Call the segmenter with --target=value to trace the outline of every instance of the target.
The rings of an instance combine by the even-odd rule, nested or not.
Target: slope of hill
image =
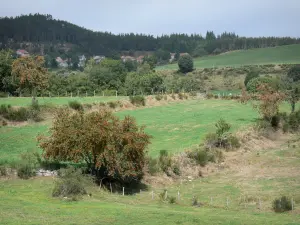
[[[234,51],[225,53],[215,56],[210,56],[198,58],[194,59],[194,64],[195,68],[201,68],[224,67],[228,66],[231,67],[237,67],[245,65],[251,65],[274,64],[296,64],[300,63],[300,44],[294,44],[296,45],[277,46],[279,47],[257,49],[243,50]],[[177,64],[171,64],[163,66],[157,67],[158,70],[176,69],[178,68]]]
[[[55,19],[50,15],[31,14],[14,17],[10,17],[0,18],[0,48],[11,48],[13,49],[24,48],[32,53],[57,54],[61,55],[68,52],[68,59],[75,54],[99,55],[116,56],[118,52],[129,51],[133,53],[137,51],[157,51],[161,53],[165,53],[166,58],[161,56],[166,62],[170,52],[187,52],[194,55],[199,55],[199,52],[207,52],[208,54],[224,52],[231,50],[257,48],[263,48],[273,46],[279,46],[300,43],[300,39],[288,37],[259,37],[255,38],[247,37],[240,37],[234,33],[227,32],[217,35],[210,31],[207,32],[205,37],[200,34],[173,34],[154,37],[153,35],[128,33],[126,34],[114,34],[107,32],[96,32],[65,21]],[[26,48],[29,44],[30,49]]]

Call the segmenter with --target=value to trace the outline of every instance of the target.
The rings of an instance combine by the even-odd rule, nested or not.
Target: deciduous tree
[[[143,173],[142,171],[145,164],[146,148],[150,142],[150,136],[144,132],[144,128],[137,125],[135,119],[128,116],[121,120],[109,111],[105,110],[90,113],[78,112],[71,113],[69,110],[63,109],[56,113],[51,130],[50,128],[51,135],[48,137],[39,137],[39,145],[44,151],[44,158],[62,161],[82,162],[86,162],[87,166],[95,174],[101,177],[107,177],[125,182],[134,179],[140,179]]]
[[[33,101],[35,101],[36,94],[38,90],[41,90],[47,87],[48,81],[48,72],[44,65],[45,64],[44,57],[40,56],[36,56],[38,57],[22,57],[15,60],[12,65],[12,73],[13,77],[17,82],[19,86],[20,89],[24,88],[28,88],[32,94],[33,98]]]

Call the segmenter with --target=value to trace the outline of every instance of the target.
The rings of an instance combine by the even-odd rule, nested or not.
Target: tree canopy
[[[129,182],[133,179],[138,180],[142,177],[146,154],[146,149],[149,143],[151,137],[144,132],[144,128],[137,125],[135,119],[128,116],[121,120],[115,116],[110,111],[104,110],[89,113],[79,112],[71,112],[66,109],[61,109],[56,114],[50,131],[51,133],[50,137],[39,137],[40,146],[44,152],[44,157],[51,160],[78,162],[85,162],[90,170],[96,175],[102,177],[107,177],[125,182]]]

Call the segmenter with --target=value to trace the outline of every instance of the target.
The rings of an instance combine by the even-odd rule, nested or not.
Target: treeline
[[[44,57],[38,57],[32,56],[14,59],[10,50],[0,50],[0,78],[0,93],[3,98],[9,95],[20,96],[32,96],[32,85],[27,85],[26,81],[22,86],[17,78],[13,75],[15,70],[25,78],[20,80],[29,79],[30,82],[33,75],[39,74],[42,70],[45,71],[45,78],[35,79],[40,83],[47,80],[47,86],[42,86],[35,91],[36,96],[48,96],[49,92],[53,96],[63,96],[72,94],[75,95],[88,95],[101,94],[105,91],[105,95],[115,95],[116,91],[120,95],[145,95],[169,92],[178,93],[182,91],[196,91],[203,90],[203,81],[198,77],[192,73],[184,75],[179,72],[174,74],[164,75],[158,74],[145,60],[141,65],[131,61],[124,62],[120,60],[108,59],[104,59],[98,64],[91,58],[83,69],[83,71],[57,70],[50,72],[44,69],[45,65]],[[35,61],[39,58],[39,64]],[[29,65],[24,67],[22,65]]]
[[[73,54],[101,55],[110,56],[123,51],[135,52],[138,51],[156,51],[160,50],[170,52],[187,52],[194,56],[200,56],[208,54],[217,54],[231,50],[257,48],[271,47],[292,44],[300,43],[299,39],[287,37],[262,37],[254,38],[240,37],[234,33],[230,33],[226,32],[220,35],[215,35],[214,32],[208,31],[205,36],[198,34],[186,35],[188,34],[174,34],[155,37],[151,35],[139,34],[121,34],[117,35],[106,32],[95,32],[64,21],[53,19],[51,15],[30,14],[16,17],[6,17],[0,19],[0,36],[1,48],[5,48],[10,47],[14,49],[22,47],[21,43],[29,42],[34,44],[30,53],[39,53],[42,51],[46,54],[62,54],[66,52]],[[65,42],[73,45],[71,46],[64,46]],[[41,50],[41,44],[43,44],[43,49]],[[59,44],[62,48],[58,48]]]

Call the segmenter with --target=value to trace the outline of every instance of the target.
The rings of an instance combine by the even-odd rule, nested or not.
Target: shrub
[[[90,177],[83,175],[81,170],[77,169],[77,171],[74,167],[70,167],[66,169],[60,169],[58,175],[59,173],[59,178],[55,183],[54,190],[53,188],[52,195],[54,197],[70,197],[75,200],[77,200],[76,196],[79,196],[87,194],[85,187],[92,184],[92,180]]]
[[[3,126],[7,126],[8,124],[6,120],[2,119],[0,119],[0,127]]]
[[[176,100],[176,95],[173,93],[171,96],[172,99],[175,100]]]
[[[168,196],[168,200],[169,204],[176,204],[176,197],[172,196]]]
[[[198,148],[200,149],[197,149],[190,153],[189,156],[191,158],[198,164],[202,166],[205,166],[208,162],[209,158],[208,156],[208,152],[205,150]]]
[[[164,95],[163,97],[166,102],[167,98],[168,100],[167,95]]]
[[[188,97],[186,94],[182,93],[178,93],[178,98],[182,100],[185,99],[189,98]]]
[[[289,123],[285,122],[284,123],[282,127],[283,132],[285,133],[289,132],[290,128],[290,127]]]
[[[99,104],[101,107],[105,107],[106,105],[106,103],[102,102],[99,103]]]
[[[4,165],[0,165],[0,176],[6,176],[8,174],[7,171],[7,167]]]
[[[160,200],[163,201],[167,200],[167,196],[168,198],[167,194],[167,190],[165,189],[164,188],[163,193],[162,191],[159,195]]]
[[[280,121],[280,116],[278,115],[274,115],[273,117],[272,115],[271,121],[272,122],[270,122],[272,127],[276,129],[279,127]]]
[[[161,150],[160,153],[159,159],[159,163],[161,170],[167,174],[168,176],[169,174],[168,175],[168,171],[170,167],[171,169],[172,161],[171,157],[166,150]]]
[[[244,81],[244,85],[247,86],[248,82],[253,79],[259,77],[259,73],[256,71],[251,71],[249,72],[248,72],[246,76]]]
[[[208,133],[205,138],[205,144],[208,149],[211,149],[215,147],[220,148],[231,149],[240,147],[240,145],[239,141],[236,136],[233,135],[229,133],[229,131],[231,127],[232,126],[225,121],[226,120],[221,119],[215,124],[216,128],[216,132],[214,133]]]
[[[150,157],[148,160],[148,169],[150,174],[153,175],[154,175],[160,171],[160,167],[159,164],[158,159],[152,158]]]
[[[13,121],[26,121],[28,117],[28,111],[27,109],[23,107],[19,108],[13,108],[9,105],[2,104],[0,107],[0,115],[2,115],[5,119]]]
[[[214,98],[214,94],[210,93],[207,93],[206,96],[207,99],[210,99]]]
[[[297,131],[299,129],[300,121],[300,111],[296,111],[296,112],[290,114],[288,121],[290,127],[293,131]]]
[[[163,96],[161,95],[156,95],[155,98],[158,102],[159,101],[163,99]]]
[[[145,106],[146,102],[145,97],[143,96],[130,96],[130,101],[133,105],[140,106]]]
[[[283,212],[292,210],[292,205],[291,201],[288,197],[284,196],[281,196],[283,197],[274,200],[273,203],[273,210],[276,212]]]
[[[83,111],[83,107],[81,103],[75,100],[76,101],[69,101],[68,103],[69,107],[75,110],[79,111]]]
[[[91,109],[92,107],[92,105],[88,103],[84,105],[87,109]]]
[[[185,73],[187,73],[193,71],[194,66],[193,63],[193,58],[188,54],[184,54],[186,55],[181,56],[178,61],[178,64],[180,72]]]
[[[28,113],[28,119],[31,119],[36,122],[42,121],[42,119],[40,111],[40,107],[38,103],[38,101],[33,101],[29,108]]]
[[[115,109],[118,105],[118,103],[113,101],[109,101],[111,102],[107,102],[107,104],[110,108]]]
[[[36,169],[37,169],[39,165],[37,157],[37,153],[31,152],[27,152],[22,154],[21,155],[21,160],[18,166],[17,167],[17,175],[22,179],[28,179],[36,175]]]
[[[29,179],[31,177],[35,176],[36,174],[35,168],[31,167],[33,166],[27,163],[22,163],[18,166],[17,171],[18,178],[19,177],[22,179]]]
[[[173,173],[176,175],[180,176],[181,174],[180,168],[179,164],[174,164],[173,167]]]

